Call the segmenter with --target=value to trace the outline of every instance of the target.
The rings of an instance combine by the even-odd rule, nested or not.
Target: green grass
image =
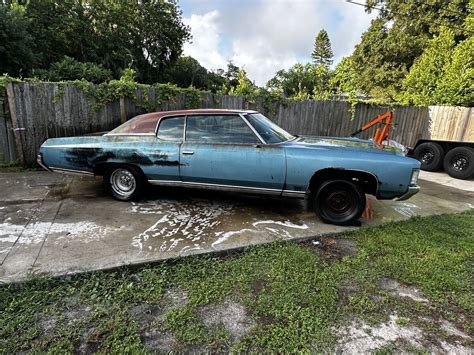
[[[95,272],[62,279],[36,278],[19,286],[11,285],[0,288],[0,353],[12,353],[21,350],[72,352],[84,344],[94,351],[140,353],[148,352],[143,343],[144,334],[151,330],[173,336],[175,350],[180,351],[196,346],[213,351],[225,350],[246,351],[304,352],[332,350],[338,339],[332,329],[356,318],[373,324],[386,320],[395,310],[400,316],[398,323],[402,326],[414,324],[439,339],[447,337],[425,317],[448,319],[465,332],[474,333],[473,316],[474,212],[467,213],[414,219],[369,229],[361,229],[341,237],[355,240],[358,248],[357,256],[327,259],[312,243],[278,243],[250,248],[244,252],[222,257],[209,256],[192,257],[141,268],[137,270],[123,269],[113,272]],[[237,342],[232,342],[230,332],[222,326],[206,326],[199,316],[204,306],[230,299],[245,306],[253,325],[248,333]],[[403,284],[416,286],[430,302],[426,304],[399,297],[376,286],[381,278],[392,278]],[[145,324],[130,310],[138,305],[167,310],[161,319]],[[186,303],[169,308],[165,295],[168,290],[180,290],[187,294]],[[390,344],[380,349],[379,353],[392,353],[395,346]]]

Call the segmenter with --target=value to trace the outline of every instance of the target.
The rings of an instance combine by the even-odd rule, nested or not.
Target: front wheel
[[[128,166],[114,166],[109,168],[104,176],[104,182],[111,195],[115,198],[122,201],[129,201],[138,199],[142,193],[144,181],[142,175],[138,169]]]
[[[360,186],[350,181],[344,180],[329,180],[322,184],[313,196],[313,207],[316,213],[324,222],[339,225],[350,225],[355,223],[361,216],[365,208],[366,202],[365,194]]]

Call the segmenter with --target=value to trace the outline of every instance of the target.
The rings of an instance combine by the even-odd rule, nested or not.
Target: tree
[[[33,38],[28,31],[29,21],[24,15],[21,6],[4,5],[0,4],[0,75],[5,74],[9,74],[12,76],[19,76],[28,72],[34,66],[35,60],[35,53],[32,48],[33,46]]]
[[[439,34],[443,26],[452,29],[456,44],[469,36],[463,26],[468,12],[468,0],[432,0],[428,1],[408,0],[367,0],[367,6],[368,12],[374,5],[379,10],[379,15],[363,35],[352,56],[354,68],[357,73],[357,85],[360,91],[382,99],[395,100],[402,90],[402,82],[417,58],[421,55],[431,39]]]
[[[471,106],[474,102],[474,37],[471,37],[455,46],[455,32],[449,29],[443,29],[438,36],[431,40],[429,45],[420,57],[416,60],[404,82],[405,91],[402,96],[403,103],[413,103],[417,105],[432,105],[436,104],[459,105]]]
[[[440,80],[437,89],[435,90],[434,97],[436,104],[459,105],[471,107],[474,106],[474,37],[470,37],[456,46],[449,61],[445,66],[443,76]]]
[[[343,94],[353,98],[358,94],[357,85],[356,80],[357,74],[353,66],[352,57],[343,57],[341,61],[337,64],[332,74],[331,78],[329,82],[330,89],[333,93],[338,94]]]
[[[258,87],[250,81],[244,69],[239,69],[237,76],[237,80],[238,82],[236,86],[231,88],[229,92],[229,95],[234,95],[251,96],[257,93],[258,91]]]
[[[182,23],[181,13],[175,1],[154,0],[132,1],[111,0],[106,2],[101,0],[44,0],[40,1],[29,1],[24,15],[30,20],[29,31],[34,37],[33,51],[38,54],[38,68],[48,69],[50,63],[60,61],[65,55],[81,62],[91,62],[109,68],[117,78],[124,68],[132,67],[136,69],[139,80],[143,82],[154,82],[160,79],[166,68],[181,55],[183,43],[190,38],[189,28]]]
[[[225,77],[216,73],[209,71],[205,68],[195,59],[189,56],[182,56],[168,69],[164,79],[181,87],[187,87],[192,86],[200,89],[209,90],[216,92],[226,81]]]
[[[329,37],[327,32],[323,28],[315,38],[314,47],[312,54],[313,61],[315,65],[323,65],[328,67],[332,64],[333,60],[333,54]]]
[[[99,83],[108,81],[112,79],[112,72],[100,65],[88,62],[84,63],[76,61],[72,58],[65,56],[63,60],[53,63],[48,70],[38,69],[32,71],[32,76],[47,81],[79,80],[83,79],[90,82]]]
[[[329,85],[330,71],[326,66],[322,65],[315,66],[309,63],[304,64],[298,63],[287,70],[279,70],[274,77],[267,82],[267,86],[270,90],[291,98],[302,99],[309,99],[313,97],[317,99],[327,98],[329,95]]]

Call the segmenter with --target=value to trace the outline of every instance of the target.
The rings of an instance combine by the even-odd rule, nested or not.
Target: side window
[[[184,127],[184,116],[177,117],[165,118],[160,121],[158,129],[157,136],[159,139],[171,141],[182,141],[183,137]]]
[[[248,125],[244,122],[240,116],[226,115],[210,115],[208,116],[188,116],[186,126],[186,141],[195,142],[230,144],[246,144],[260,143],[257,137]]]
[[[136,116],[113,130],[108,134],[154,134],[155,132],[156,126],[158,119],[155,115],[146,114],[144,115]]]

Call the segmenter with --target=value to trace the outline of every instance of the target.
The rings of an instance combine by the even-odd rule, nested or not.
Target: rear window
[[[158,120],[158,116],[136,116],[108,133],[111,134],[150,134],[148,133],[155,134],[156,125]]]

